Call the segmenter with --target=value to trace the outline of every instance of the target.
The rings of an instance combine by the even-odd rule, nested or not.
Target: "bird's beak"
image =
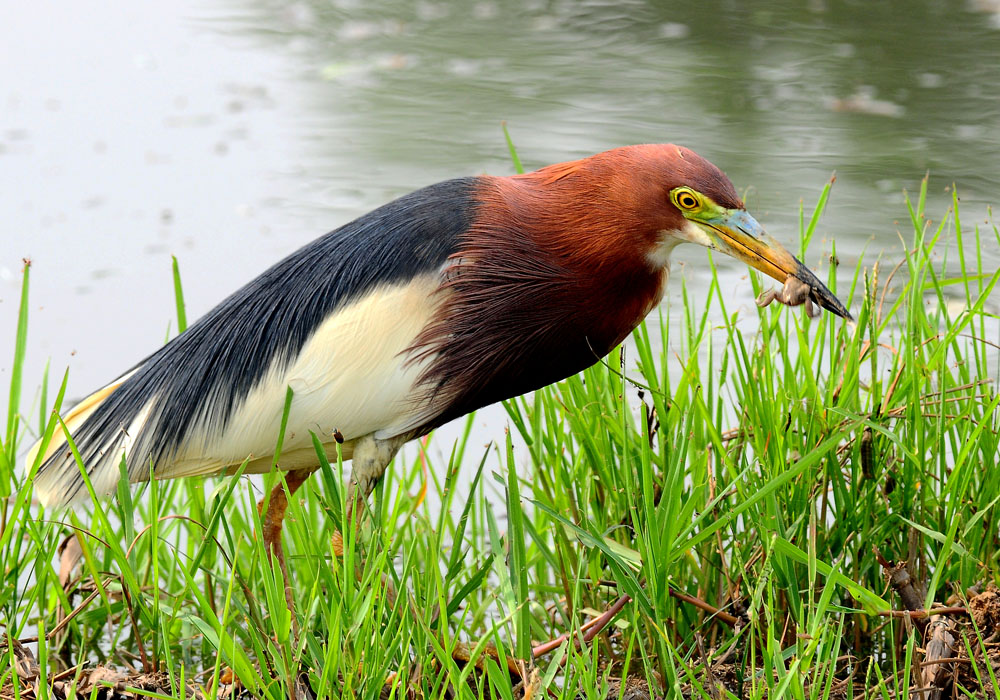
[[[852,321],[850,313],[836,297],[806,266],[766,233],[763,228],[749,213],[742,209],[725,210],[718,216],[697,222],[712,230],[707,232],[718,250],[740,260],[784,284],[786,289],[801,289],[801,298],[782,299],[787,303],[794,305],[803,303],[808,299],[838,316]]]

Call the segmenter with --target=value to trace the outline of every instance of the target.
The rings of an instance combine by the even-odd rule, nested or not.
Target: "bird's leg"
[[[286,602],[289,610],[294,611],[292,589],[281,541],[283,521],[289,498],[300,487],[313,470],[304,469],[289,471],[285,476],[284,485],[280,482],[274,486],[269,496],[261,499],[257,507],[262,519],[262,536],[266,552],[277,560],[284,580]],[[293,614],[292,621],[297,633],[297,625]],[[287,494],[283,486],[287,485]]]
[[[351,480],[348,489],[344,522],[345,527],[359,527],[364,510],[364,503],[385,471],[387,466],[405,440],[401,436],[380,441],[370,434],[359,439],[353,447]],[[334,552],[338,557],[343,555],[343,537],[340,531],[334,533],[332,540]]]

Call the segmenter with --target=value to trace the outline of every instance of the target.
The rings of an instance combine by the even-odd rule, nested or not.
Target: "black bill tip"
[[[854,320],[848,310],[832,292],[803,264],[799,263],[798,268],[793,275],[809,287],[808,297],[812,302],[834,314],[849,321]]]

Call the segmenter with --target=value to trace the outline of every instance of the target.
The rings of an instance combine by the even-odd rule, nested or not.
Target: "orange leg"
[[[364,489],[357,489],[352,481],[348,489],[346,514],[344,520],[345,527],[354,527],[355,531],[360,527],[364,510],[364,502],[370,494],[374,487],[374,481]],[[343,557],[343,534],[339,531],[335,531],[332,537],[332,543],[334,554],[338,557]]]
[[[294,610],[291,582],[286,565],[281,539],[283,521],[288,502],[287,498],[295,492],[314,470],[292,470],[285,475],[285,483],[287,487],[287,495],[283,483],[278,483],[272,490],[269,498],[263,498],[258,504],[258,511],[262,517],[262,534],[266,552],[277,559],[284,579],[286,600],[289,610]],[[266,501],[267,505],[266,513],[263,510]],[[297,626],[293,615],[293,625]]]

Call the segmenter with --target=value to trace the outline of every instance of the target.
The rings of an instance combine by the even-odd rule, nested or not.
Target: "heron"
[[[693,243],[736,258],[783,284],[760,301],[820,307],[844,319],[852,318],[843,303],[801,262],[770,236],[747,210],[731,181],[718,167],[686,147],[670,144],[631,145],[513,176],[463,177],[429,185],[388,203],[305,245],[229,296],[182,333],[72,408],[63,418],[96,494],[110,494],[117,486],[123,461],[129,481],[270,471],[289,387],[293,392],[278,465],[286,479],[261,501],[264,549],[276,558],[289,585],[280,536],[287,500],[321,463],[311,436],[316,435],[328,459],[352,462],[345,523],[354,525],[363,504],[401,445],[475,409],[543,387],[594,365],[632,332],[664,296],[672,250],[681,243]],[[63,433],[48,443],[34,478],[34,493],[45,506],[68,504],[88,496],[84,478]],[[40,445],[27,458],[32,465]]]

